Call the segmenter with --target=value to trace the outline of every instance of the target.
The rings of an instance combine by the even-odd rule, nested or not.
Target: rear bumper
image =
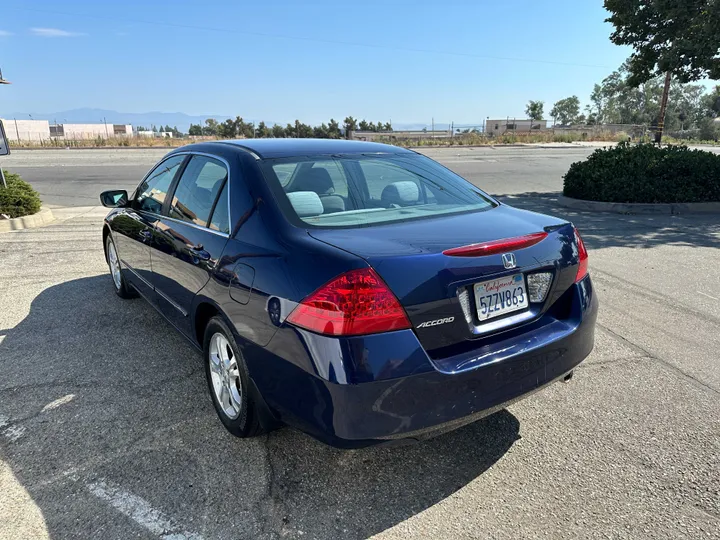
[[[400,439],[418,439],[456,428],[485,416],[563,377],[584,360],[593,348],[597,303],[590,279],[586,278],[574,287],[573,316],[527,334],[519,347],[499,347],[508,354],[482,355],[454,361],[454,365],[470,365],[468,369],[453,373],[443,372],[437,362],[429,359],[411,330],[343,340],[324,337],[290,328],[280,329],[268,347],[249,353],[251,375],[273,414],[281,420],[335,446],[356,447]]]

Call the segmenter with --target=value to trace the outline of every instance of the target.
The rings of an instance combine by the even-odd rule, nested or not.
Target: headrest
[[[292,187],[294,191],[312,191],[320,195],[329,194],[334,193],[334,184],[328,172],[325,168],[315,168],[303,169],[293,183]]]
[[[381,201],[386,204],[396,204],[402,206],[416,203],[419,199],[419,189],[417,184],[412,181],[399,181],[387,185],[383,190],[381,196]]]
[[[297,191],[295,192],[287,193],[288,198],[299,217],[309,217],[323,214],[324,208],[320,198],[317,193],[310,191]]]

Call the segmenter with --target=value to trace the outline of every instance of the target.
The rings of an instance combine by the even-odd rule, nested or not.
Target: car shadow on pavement
[[[650,248],[660,245],[672,245],[720,248],[720,217],[716,214],[656,215],[627,215],[605,212],[596,212],[580,211],[562,207],[558,203],[559,192],[528,192],[495,196],[502,202],[518,208],[551,215],[569,220],[577,226],[589,247],[596,249],[610,247]]]
[[[199,538],[364,538],[387,529],[440,502],[467,485],[498,461],[519,438],[519,421],[506,410],[434,439],[408,446],[347,451],[328,447],[293,429],[284,428],[252,440],[238,440],[227,433],[217,419],[206,388],[200,355],[143,300],[123,301],[113,294],[110,277],[102,275],[69,281],[46,289],[33,300],[28,314],[16,327],[0,330],[0,468],[10,466],[10,485],[2,487],[9,502],[6,525],[16,538],[44,526],[50,538],[157,536],[176,534]]]

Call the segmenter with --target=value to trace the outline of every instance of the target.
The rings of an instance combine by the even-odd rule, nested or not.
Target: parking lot
[[[511,205],[564,217],[576,223],[590,249],[590,269],[601,303],[594,351],[568,384],[557,384],[492,416],[451,433],[411,446],[347,451],[330,448],[288,427],[250,441],[232,438],[219,423],[207,392],[200,355],[143,300],[124,301],[115,296],[103,256],[101,228],[106,209],[96,207],[98,192],[115,187],[132,189],[163,150],[16,151],[0,164],[29,180],[53,209],[57,221],[44,228],[0,234],[0,538],[320,538],[622,538],[720,538],[720,216],[637,216],[569,211],[556,205],[564,173],[571,162],[586,158],[593,148],[580,148],[434,149],[426,153]]]

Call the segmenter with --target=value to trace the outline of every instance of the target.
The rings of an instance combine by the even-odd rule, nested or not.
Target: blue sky
[[[4,0],[0,22],[0,68],[13,85],[0,87],[0,112],[51,112],[89,106],[128,112],[160,111],[244,116],[248,120],[320,122],[349,115],[375,121],[392,119],[393,123],[428,122],[480,123],[484,117],[522,116],[528,99],[544,100],[546,115],[555,100],[575,94],[586,104],[593,85],[617,68],[631,51],[609,43],[610,25],[603,22],[607,15],[600,0],[414,0],[367,0],[351,2],[340,0],[271,1],[105,0],[101,2],[70,0]]]

